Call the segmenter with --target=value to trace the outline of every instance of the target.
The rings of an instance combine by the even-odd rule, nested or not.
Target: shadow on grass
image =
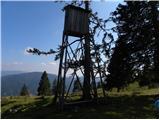
[[[17,101],[9,101],[1,103],[1,107],[6,106],[6,105],[15,103]]]
[[[38,117],[34,115],[38,113],[37,111],[39,111],[39,109],[42,109],[46,107],[50,102],[51,101],[47,98],[37,98],[39,99],[35,98],[37,99],[36,102],[31,103],[29,104],[19,105],[15,105],[11,108],[5,112],[3,113],[1,117],[4,118],[31,118]],[[39,113],[39,115],[42,114],[44,113]]]
[[[151,119],[156,118],[155,113],[156,112],[153,106],[153,104],[155,96],[153,95],[151,96],[123,96],[100,98],[97,103],[94,102],[81,105],[78,104],[67,106],[65,110],[62,112],[57,111],[55,106],[51,104],[47,104],[50,102],[49,101],[46,97],[46,99],[42,99],[34,103],[25,105],[25,106],[19,105],[21,106],[15,106],[10,109],[14,109],[18,110],[14,112],[9,111],[9,110],[2,114],[2,118],[30,118],[34,119],[35,118],[40,119],[59,118],[63,119],[76,118],[96,119],[101,118],[106,119],[119,118],[123,119],[127,118],[132,119],[139,118],[144,119],[146,118]]]

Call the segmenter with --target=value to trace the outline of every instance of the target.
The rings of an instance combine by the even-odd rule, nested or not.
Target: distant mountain
[[[15,72],[13,72],[17,74],[12,75],[5,75],[1,77],[1,95],[4,96],[15,96],[19,95],[21,89],[24,84],[26,84],[26,86],[27,86],[29,90],[32,95],[37,95],[37,89],[39,85],[39,82],[41,78],[42,74],[42,72],[37,72],[21,73]],[[50,81],[51,87],[53,83],[53,82],[57,77],[57,75],[53,74],[49,74],[48,72],[48,77]],[[70,82],[71,84],[72,77],[67,77],[66,80],[66,89],[69,88]],[[71,92],[73,88],[73,83],[74,83],[73,81],[70,89],[70,93]],[[98,83],[100,81],[99,78],[96,78],[96,83]],[[80,80],[82,84],[83,78],[83,77],[78,78],[80,79]]]
[[[26,73],[23,71],[1,71],[1,76],[13,75],[22,73]]]
[[[42,72],[32,72],[28,73],[19,73],[18,75],[18,73],[14,75],[6,75],[1,77],[1,95],[4,96],[14,96],[19,95],[20,90],[24,83],[25,83],[29,90],[31,94],[36,95],[37,90],[39,83],[40,80],[42,75]],[[50,81],[50,82],[52,86],[53,81],[57,76],[53,74],[48,74],[48,77]]]

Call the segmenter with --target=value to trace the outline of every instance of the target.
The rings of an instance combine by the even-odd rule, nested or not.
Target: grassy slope
[[[112,118],[149,118],[147,119],[156,118],[155,113],[155,109],[153,105],[153,103],[155,99],[155,95],[157,95],[159,91],[158,92],[158,88],[151,89],[147,89],[145,88],[141,89],[137,88],[133,90],[132,87],[128,87],[128,89],[120,92],[121,93],[118,93],[113,90],[112,92],[108,93],[108,95],[105,99],[99,100],[104,102],[103,103],[102,105],[101,101],[98,105],[93,103],[77,106],[71,106],[62,112],[60,112],[56,110],[54,105],[51,104],[52,100],[52,97],[47,97],[43,99],[39,97],[28,97],[30,98],[22,97],[8,97],[2,98],[2,118],[33,118],[31,119],[38,118],[40,119],[45,118],[91,118],[95,119],[98,118],[105,118],[103,119]]]

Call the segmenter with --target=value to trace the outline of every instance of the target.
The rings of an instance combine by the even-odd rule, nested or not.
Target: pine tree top
[[[25,83],[21,89],[20,95],[23,96],[29,96],[29,92],[27,86],[26,87]]]

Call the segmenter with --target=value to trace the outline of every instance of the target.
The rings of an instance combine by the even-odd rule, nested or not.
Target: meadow
[[[52,104],[53,96],[40,97],[36,96],[25,97],[17,96],[12,96],[2,97],[1,106],[1,117],[6,119],[10,118],[14,119],[15,118],[20,119],[25,118],[36,119],[34,118],[41,119],[61,118],[63,119],[76,118],[74,119],[79,118],[84,119],[82,118],[91,119],[113,119],[111,118],[117,119],[121,118],[122,119],[153,119],[158,118],[158,112],[155,107],[154,104],[155,99],[158,98],[159,93],[159,89],[157,88],[152,88],[148,89],[147,87],[139,88],[136,84],[132,84],[132,86],[130,86],[126,89],[123,90],[119,92],[116,92],[116,89],[111,90],[113,91],[108,92],[107,96],[104,98],[100,96],[97,102],[93,102],[85,104],[78,105],[70,105],[66,106],[66,107],[62,113],[55,108],[58,107]],[[71,99],[76,99],[77,95],[73,95]],[[102,93],[102,92],[100,88],[97,92]]]

